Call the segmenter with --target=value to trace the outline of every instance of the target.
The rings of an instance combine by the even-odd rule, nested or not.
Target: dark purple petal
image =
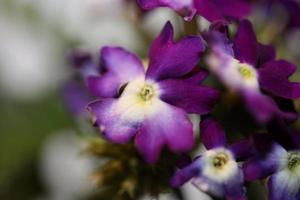
[[[292,99],[299,98],[300,96],[300,83],[296,82],[289,82],[288,78],[295,72],[296,68],[296,66],[291,63],[288,62],[283,60],[278,60],[280,61],[271,61],[265,64],[258,70],[259,76],[259,80],[261,88],[277,96],[284,97],[282,98]]]
[[[150,116],[146,116],[140,131],[136,138],[135,142],[138,149],[143,155],[146,161],[150,163],[154,163],[158,160],[160,152],[164,144],[168,145],[169,149],[175,152],[185,152],[189,150],[193,147],[194,143],[194,139],[192,127],[192,124],[187,115],[182,109],[163,103],[163,105],[160,109],[160,111]]]
[[[171,186],[174,187],[179,187],[181,186],[192,178],[199,175],[201,171],[202,164],[201,163],[201,157],[199,157],[199,158],[193,161],[192,163],[180,170],[172,177],[171,182]]]
[[[286,152],[280,145],[273,143],[271,147],[271,151],[266,154],[265,155],[262,151],[261,155],[258,151],[259,155],[255,157],[244,163],[243,168],[244,176],[246,181],[252,181],[265,178],[278,170],[279,167],[282,159],[286,154]]]
[[[140,0],[138,1],[141,7],[146,10],[150,10],[159,7],[168,7],[173,9],[178,12],[181,16],[185,17],[185,20],[189,20],[188,21],[192,19],[196,12],[195,8],[193,6],[193,0],[184,0],[186,1],[180,0],[181,1],[175,0],[168,0],[170,1],[162,0]]]
[[[203,119],[200,123],[200,134],[201,140],[204,145],[207,148],[205,149],[210,149],[218,147],[224,147],[226,144],[225,132],[224,131],[218,123],[213,119],[209,117],[205,119]]]
[[[298,179],[295,175],[290,173],[286,173],[282,171],[271,176],[268,180],[268,199],[271,200],[299,200],[300,196],[300,191],[299,184],[299,180],[295,180],[295,178]],[[296,182],[297,185],[295,185],[295,182]]]
[[[276,52],[274,47],[271,45],[265,45],[259,44],[259,61],[258,65],[261,65],[269,61],[275,60],[276,56]]]
[[[181,79],[182,79],[187,82],[195,84],[199,84],[203,82],[206,78],[208,75],[209,74],[207,70],[205,70],[201,69],[201,70],[196,67],[197,68],[194,68],[191,72],[180,78]]]
[[[137,132],[138,122],[124,121],[122,115],[123,113],[116,111],[116,107],[117,101],[116,99],[105,99],[101,100],[97,100],[89,104],[87,108],[91,113],[93,117],[93,120],[100,130],[106,139],[112,142],[117,143],[127,143]]]
[[[267,122],[274,118],[278,118],[287,120],[288,121],[294,121],[297,116],[294,112],[280,110],[273,99],[268,96],[264,95],[261,93],[257,91],[246,91],[243,95],[248,109],[254,116],[257,121],[258,122],[262,123],[262,124]]]
[[[173,40],[173,28],[170,22],[168,22],[163,29],[159,36],[155,40],[152,45],[150,49],[149,58],[149,67],[146,73],[147,78],[155,80],[160,80],[170,78],[178,78],[183,76],[189,73],[197,64],[201,55],[205,48],[202,41],[200,37],[193,36],[189,36],[182,39],[175,43]]]
[[[253,141],[249,139],[243,139],[231,145],[229,148],[233,154],[236,160],[238,161],[245,160],[250,157],[255,153],[255,150],[253,146]]]
[[[236,175],[226,182],[224,186],[225,186],[226,199],[229,200],[246,200],[246,190],[244,186],[244,183],[243,172],[241,168],[239,168],[238,172]]]
[[[104,47],[101,51],[101,60],[105,71],[103,75],[104,76],[89,77],[88,81],[88,85],[93,95],[103,97],[113,97],[117,95],[120,87],[128,82],[144,75],[144,70],[143,66],[141,62],[137,56],[127,51],[122,48],[116,47]]]
[[[241,0],[195,0],[195,6],[198,12],[198,14],[204,17],[210,21],[224,20],[229,19],[240,19],[247,15],[251,12],[251,5],[245,1]]]
[[[160,99],[170,104],[183,108],[186,112],[192,113],[205,114],[212,110],[213,107],[216,103],[219,98],[219,92],[215,89],[207,87],[189,83],[184,80],[165,80],[159,82],[161,92]]]
[[[242,62],[243,62],[253,65],[251,66],[256,66],[258,58],[258,45],[255,33],[252,26],[250,22],[246,20],[244,20],[240,22],[240,23],[236,36],[235,35],[233,50],[234,48],[235,57]]]

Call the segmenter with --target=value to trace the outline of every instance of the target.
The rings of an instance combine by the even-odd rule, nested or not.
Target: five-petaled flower
[[[103,47],[101,53],[101,59],[104,69],[104,73],[100,76],[90,76],[87,81],[92,94],[101,98],[88,105],[88,109],[92,114],[95,122],[107,140],[117,143],[127,143],[135,136],[135,144],[137,148],[143,155],[146,161],[151,163],[156,162],[159,156],[161,150],[166,144],[173,152],[182,152],[190,150],[193,147],[194,139],[192,124],[188,117],[188,113],[204,114],[209,112],[218,99],[218,91],[212,88],[200,85],[206,73],[198,71],[190,76],[190,72],[194,70],[204,50],[204,46],[200,37],[196,36],[189,36],[182,39],[177,42],[173,42],[173,30],[172,25],[168,22],[153,43],[149,53],[149,65],[145,73],[142,62],[133,54],[121,48],[115,47]]]
[[[242,0],[139,0],[139,3],[143,9],[150,10],[159,7],[168,7],[174,10],[179,14],[184,17],[184,19],[188,21],[192,19],[196,13],[202,16],[208,20],[213,22],[214,21],[222,20],[223,21],[240,19],[248,15],[251,11],[251,6],[249,2]]]
[[[211,71],[219,78],[221,82],[231,90],[241,95],[246,103],[247,108],[254,114],[258,122],[267,122],[275,116],[279,116],[288,119],[292,120],[296,117],[294,113],[284,112],[279,109],[275,102],[270,96],[275,96],[287,99],[295,99],[300,97],[300,83],[291,82],[287,79],[297,70],[295,65],[284,60],[275,60],[275,52],[272,47],[258,43],[252,27],[249,21],[243,20],[240,24],[236,35],[232,43],[228,38],[225,32],[211,31],[208,36],[211,43],[212,52],[207,59],[207,62]]]
[[[180,186],[192,178],[192,183],[201,190],[213,196],[222,198],[226,197],[227,199],[236,200],[245,199],[245,195],[244,180],[242,170],[238,162],[245,159],[252,154],[251,141],[247,140],[241,140],[238,142],[229,146],[226,145],[225,133],[217,122],[209,117],[206,119],[202,120],[200,124],[201,132],[200,136],[203,143],[207,150],[203,154],[196,158],[193,162],[177,172],[174,176],[171,181],[172,186],[176,187]]]
[[[246,181],[252,181],[260,179],[268,178],[267,182],[268,192],[268,200],[300,200],[300,151],[299,147],[295,149],[291,149],[287,150],[277,143],[271,140],[269,136],[265,134],[260,134],[255,136],[255,142],[257,149],[257,155],[245,163],[243,167],[244,175]]]

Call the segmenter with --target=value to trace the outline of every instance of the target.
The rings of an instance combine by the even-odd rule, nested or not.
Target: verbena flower
[[[251,5],[247,1],[241,0],[139,0],[139,3],[143,9],[150,10],[159,7],[168,7],[174,10],[182,16],[188,21],[192,19],[195,14],[197,13],[205,18],[210,21],[240,19],[247,15],[251,12]]]
[[[228,147],[226,143],[225,133],[217,122],[211,118],[208,118],[200,122],[201,135],[200,136],[203,143],[207,150],[203,154],[196,158],[193,162],[177,172],[171,181],[172,186],[178,187],[191,179],[194,185],[201,190],[213,196],[223,198],[232,199],[245,199],[245,195],[244,180],[242,170],[238,162],[246,158],[252,154],[251,142],[247,140],[242,140]]]
[[[189,74],[197,64],[201,55],[204,50],[204,46],[200,37],[189,36],[184,38],[177,42],[173,42],[173,30],[172,25],[168,22],[153,43],[150,49],[149,56],[149,65],[146,72],[141,61],[137,56],[119,47],[104,47],[101,51],[101,59],[104,69],[104,73],[100,76],[89,77],[88,81],[89,87],[92,93],[101,98],[88,105],[88,109],[92,113],[95,123],[102,132],[106,139],[115,143],[127,143],[135,136],[135,144],[137,148],[144,156],[145,160],[151,163],[156,162],[162,149],[166,144],[171,151],[179,152],[188,151],[193,147],[194,140],[192,124],[188,117],[187,113],[194,113],[203,114],[209,112],[217,100],[219,92],[211,88],[199,85],[199,83],[204,77],[202,73],[198,72],[189,77]]]
[[[277,143],[272,141],[271,139],[264,134],[256,136],[255,142],[258,150],[257,155],[245,163],[243,167],[244,171],[245,180],[252,181],[269,177],[267,181],[268,193],[268,198],[271,200],[300,200],[300,150],[299,148],[287,150]]]
[[[249,21],[243,20],[240,24],[236,35],[232,43],[228,38],[225,33],[216,32],[212,31],[210,37],[212,49],[212,52],[207,60],[210,70],[219,78],[221,82],[231,90],[241,95],[245,101],[248,108],[254,115],[259,122],[264,122],[268,121],[275,116],[285,117],[291,119],[295,118],[295,115],[291,113],[286,113],[280,110],[270,95],[277,96],[286,99],[294,99],[300,97],[300,83],[290,82],[289,77],[297,70],[295,65],[284,60],[275,60],[275,50],[270,46],[263,45],[257,42],[255,34]]]

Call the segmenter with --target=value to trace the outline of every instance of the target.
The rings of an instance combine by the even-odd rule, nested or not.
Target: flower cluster
[[[101,48],[99,63],[95,64],[91,55],[81,52],[76,52],[71,55],[71,59],[89,92],[89,99],[94,99],[85,106],[91,115],[93,123],[105,140],[111,143],[122,145],[133,142],[136,149],[148,165],[154,165],[159,161],[165,159],[161,152],[166,149],[178,157],[179,162],[182,156],[192,152],[200,144],[197,140],[190,114],[200,115],[200,140],[206,149],[192,161],[177,164],[178,170],[170,180],[170,185],[176,188],[191,180],[196,187],[214,197],[235,200],[246,199],[247,184],[256,180],[267,180],[268,196],[270,200],[300,200],[300,134],[290,126],[299,118],[292,101],[300,97],[300,83],[288,80],[296,71],[296,66],[288,61],[276,58],[276,52],[273,46],[260,43],[250,21],[243,19],[253,8],[250,2],[241,0],[139,0],[139,5],[144,9],[149,10],[159,7],[168,7],[173,9],[187,20],[191,20],[197,14],[212,22],[210,28],[194,36],[186,36],[174,42],[172,24],[167,22],[160,33],[151,44],[148,59],[141,59],[135,54],[120,47],[106,46]],[[235,136],[225,132],[217,119],[220,105],[229,105],[231,101],[224,102],[226,94],[234,96],[243,106],[243,112],[235,123],[248,123],[249,117],[253,127],[252,134]],[[79,99],[70,103],[72,108],[78,102],[83,107],[77,94],[69,99]],[[235,33],[229,30],[230,25],[237,25]]]

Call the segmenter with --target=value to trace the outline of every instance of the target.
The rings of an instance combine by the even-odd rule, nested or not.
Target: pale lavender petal
[[[213,106],[215,105],[219,98],[219,92],[215,89],[211,88],[190,83],[184,80],[165,80],[159,82],[161,92],[160,99],[170,104],[183,108],[186,112],[192,113],[205,114],[212,110]]]
[[[88,85],[91,91],[95,96],[106,97],[113,97],[117,95],[119,88],[130,81],[145,75],[144,74],[144,70],[143,65],[137,56],[130,52],[129,52],[122,48],[118,47],[104,47],[101,51],[101,62],[104,69],[104,72],[102,76],[90,77],[88,80]]]
[[[244,187],[244,183],[243,172],[241,168],[239,168],[239,169],[235,176],[234,176],[230,179],[224,184],[225,189],[226,197],[227,200],[246,200],[246,188]]]
[[[300,180],[296,177],[294,176],[298,176],[290,173],[288,173],[284,172],[286,171],[281,171],[271,176],[268,180],[268,199],[271,200],[299,200],[300,198]]]
[[[225,133],[221,126],[217,123],[218,122],[210,117],[209,117],[205,119],[203,119],[200,123],[200,134],[201,140],[204,145],[207,148],[205,149],[210,149],[218,147],[223,147],[227,144],[226,143]]]
[[[194,137],[192,128],[192,124],[187,115],[182,109],[169,105],[163,102],[161,102],[160,112],[157,112],[146,117],[144,121],[140,131],[136,138],[135,142],[138,149],[143,155],[146,161],[150,163],[154,163],[158,160],[160,152],[164,144],[168,145],[169,149],[176,153],[185,152],[191,150],[194,144]]]
[[[88,110],[92,113],[94,123],[98,126],[100,130],[106,139],[112,142],[117,143],[125,143],[129,142],[132,137],[136,134],[138,130],[139,122],[124,120],[122,115],[123,113],[116,110],[118,99],[104,99],[102,100],[98,100],[93,102],[88,105]]]
[[[295,72],[296,68],[297,67],[293,64],[283,60],[278,60],[280,61],[271,61],[265,64],[258,70],[260,86],[265,90],[277,96],[284,97],[282,98],[292,99],[299,98],[300,96],[300,83],[298,82],[290,82],[288,78]]]
[[[250,22],[246,20],[244,20],[240,22],[240,23],[236,36],[235,35],[233,50],[234,48],[235,57],[242,62],[243,62],[253,65],[251,66],[256,66],[258,59],[259,48],[254,30]]]
[[[197,36],[189,36],[182,39],[177,42],[173,42],[173,27],[169,21],[164,27],[162,31],[152,44],[150,49],[149,58],[149,67],[146,73],[147,79],[160,80],[170,78],[178,78],[183,76],[187,74],[194,69],[198,62],[205,48],[201,38]]]
[[[192,184],[198,188],[200,190],[206,193],[215,197],[219,197],[220,198],[224,197],[225,193],[225,188],[223,184],[212,180],[207,177],[203,176],[200,175],[192,179]]]

